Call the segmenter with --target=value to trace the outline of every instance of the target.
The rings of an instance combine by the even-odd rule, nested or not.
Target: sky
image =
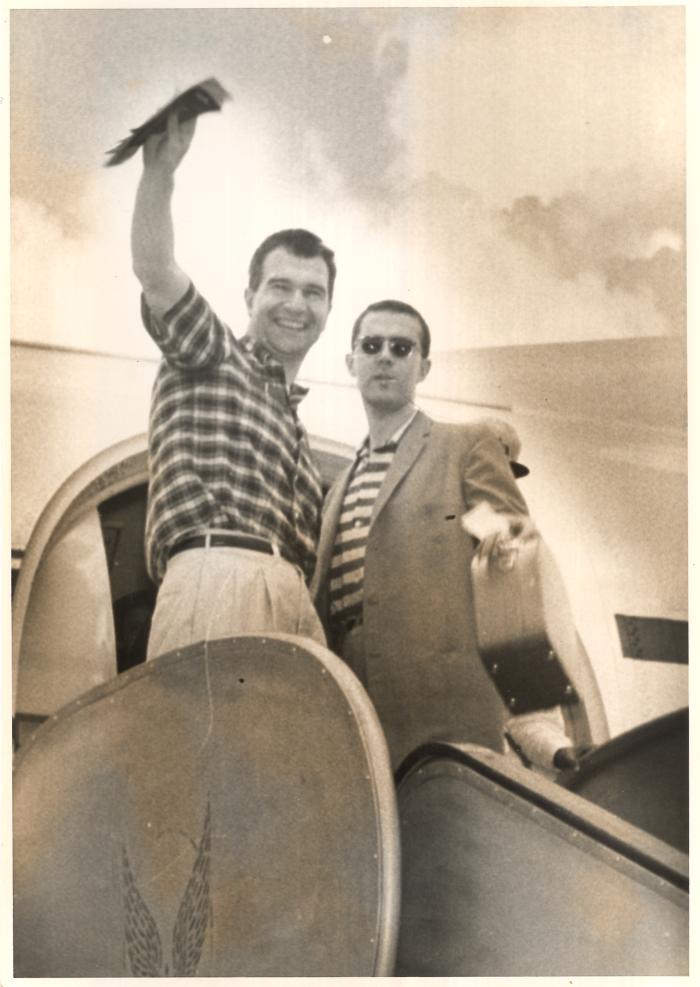
[[[200,118],[193,146],[178,172],[174,205],[177,259],[238,336],[246,329],[243,294],[249,257],[260,240],[275,229],[307,225],[336,251],[339,271],[336,299],[326,332],[303,368],[312,376],[346,379],[342,361],[354,315],[377,298],[398,297],[418,306],[432,327],[435,351],[530,343],[683,336],[685,251],[684,14],[683,7],[494,7],[12,10],[11,19],[12,338],[121,354],[156,356],[138,316],[138,286],[129,267],[129,223],[141,165],[138,155],[117,168],[104,169],[105,152],[180,90],[214,75],[234,97],[221,112]]]

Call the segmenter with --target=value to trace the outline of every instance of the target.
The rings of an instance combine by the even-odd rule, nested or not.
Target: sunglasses
[[[377,355],[383,351],[385,342],[387,344],[391,355],[396,358],[406,358],[413,352],[417,344],[413,341],[405,337],[397,336],[386,337],[377,335],[360,336],[357,343],[364,354],[372,356]]]

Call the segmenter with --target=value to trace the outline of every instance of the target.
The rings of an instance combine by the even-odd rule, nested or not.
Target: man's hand
[[[196,124],[196,118],[190,118],[180,124],[177,113],[173,111],[168,117],[166,132],[151,135],[144,144],[143,152],[144,168],[151,171],[158,170],[168,174],[174,173],[188,150],[192,141]]]
[[[166,106],[159,110],[141,125],[132,129],[128,137],[123,140],[108,152],[109,160],[104,164],[109,167],[120,164],[129,159],[148,139],[151,134],[163,135],[167,127],[168,117],[175,112],[179,120],[186,121],[204,113],[221,110],[223,102],[232,98],[215,77],[200,82],[174,97]]]
[[[503,571],[508,571],[514,567],[520,546],[538,535],[535,524],[528,515],[508,515],[498,514],[499,523],[497,529],[486,534],[481,538],[476,554],[479,560],[488,559],[489,565],[496,565]]]

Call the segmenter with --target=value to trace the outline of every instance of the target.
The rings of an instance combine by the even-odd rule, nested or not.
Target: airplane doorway
[[[97,505],[105,547],[113,607],[116,649],[117,672],[121,673],[144,661],[157,590],[146,570],[144,551],[144,535],[146,508],[147,483],[142,483],[117,494]]]

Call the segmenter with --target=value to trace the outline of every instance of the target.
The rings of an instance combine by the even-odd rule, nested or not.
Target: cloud
[[[12,275],[11,294],[12,338],[61,347],[69,347],[106,352],[153,356],[156,349],[139,327],[137,285],[131,274],[127,242],[114,244],[95,234],[84,234],[79,238],[66,234],[59,214],[34,201],[16,198],[12,205]]]
[[[423,11],[380,34],[374,56],[375,77],[384,87],[373,93],[383,149],[367,170],[380,197],[369,193],[348,166],[347,147],[319,140],[336,169],[339,195],[344,190],[352,197],[363,259],[374,263],[372,275],[353,264],[364,290],[361,303],[392,294],[407,298],[424,311],[435,328],[437,348],[683,334],[685,326],[682,20],[675,11],[545,10],[527,11],[482,10]],[[371,112],[361,118],[367,122],[367,147],[374,138]]]
[[[624,292],[630,295],[650,294],[656,311],[665,316],[667,333],[681,334],[685,327],[685,268],[683,199],[670,189],[646,190],[633,169],[629,169],[608,182],[608,192],[603,201],[597,191],[571,193],[545,203],[535,196],[522,197],[502,213],[506,235],[526,247],[532,258],[556,279],[573,282],[582,276],[598,276],[610,293]]]
[[[404,76],[408,68],[409,56],[409,50],[406,40],[395,35],[382,38],[378,47],[376,59],[376,76],[381,85],[384,92],[387,96],[391,96],[393,90],[396,85]]]
[[[654,209],[634,206],[633,197],[616,216],[596,207],[591,198],[570,196],[547,205],[535,197],[515,201],[508,210],[493,209],[474,190],[436,174],[395,187],[393,199],[365,217],[366,227],[361,236],[363,258],[371,258],[376,272],[371,280],[381,296],[403,297],[424,313],[433,331],[436,349],[644,337],[682,333],[684,324],[682,270],[682,254],[665,245],[651,257],[627,256],[626,245],[655,238]]]
[[[394,99],[408,66],[408,46],[401,37],[391,33],[382,33],[373,47],[364,36],[361,44],[353,44],[351,61],[341,55],[310,101],[305,113],[307,126],[316,134],[327,159],[342,178],[346,196],[374,206],[392,195],[392,168],[404,151],[404,143],[393,127]],[[339,47],[344,39],[346,46],[350,40],[341,33],[333,45]],[[329,90],[335,94],[332,100],[325,98]],[[323,93],[323,103],[317,99]]]
[[[426,313],[439,348],[680,333],[684,323],[682,56],[682,14],[669,9],[634,10],[308,8],[298,9],[31,11],[13,19],[13,192],[19,199],[14,216],[14,333],[121,350],[144,347],[128,253],[128,226],[138,174],[137,163],[104,172],[102,152],[180,87],[214,73],[235,95],[223,113],[201,120],[193,149],[178,174],[175,206],[178,258],[225,319],[241,332],[241,295],[249,253],[270,230],[299,224],[317,230],[338,254],[339,282],[332,322],[346,330],[361,307],[379,297],[402,296]]]
[[[501,207],[526,194],[548,199],[586,185],[596,168],[615,174],[638,162],[652,176],[679,177],[684,153],[684,94],[683,11],[670,8],[491,8],[420,11],[404,28],[410,54],[391,126],[406,145],[403,174],[413,179],[432,171],[479,191],[488,202]]]

